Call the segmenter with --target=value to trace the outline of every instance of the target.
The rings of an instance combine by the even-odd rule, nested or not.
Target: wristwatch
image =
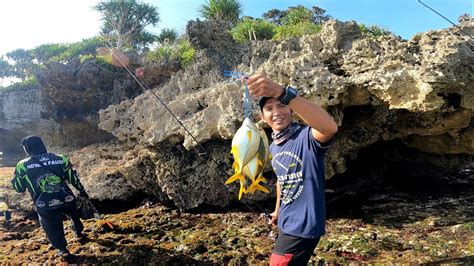
[[[298,94],[298,91],[294,88],[290,86],[286,86],[284,89],[284,91],[281,96],[276,99],[285,105],[288,105],[291,100],[295,98]]]

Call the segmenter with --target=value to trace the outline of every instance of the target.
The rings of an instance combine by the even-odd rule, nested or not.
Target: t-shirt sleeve
[[[325,153],[327,149],[331,146],[335,139],[334,135],[329,141],[328,141],[324,143],[321,143],[315,139],[312,133],[311,127],[307,126],[304,130],[308,131],[306,132],[305,132],[311,145],[316,151],[317,152],[321,152]]]

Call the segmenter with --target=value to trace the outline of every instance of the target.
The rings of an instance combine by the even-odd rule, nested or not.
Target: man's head
[[[21,144],[28,155],[34,155],[38,154],[47,153],[47,152],[46,148],[42,140],[39,136],[28,136],[24,138],[23,138],[21,142]]]
[[[263,120],[271,127],[274,132],[279,132],[286,128],[291,124],[292,120],[292,110],[288,106],[283,104],[275,98],[271,97],[261,97],[259,100],[259,105],[261,109],[262,113]]]

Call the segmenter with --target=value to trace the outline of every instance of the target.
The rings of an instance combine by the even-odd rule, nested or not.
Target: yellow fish
[[[239,179],[240,183],[239,199],[241,199],[242,195],[247,193],[245,186],[246,184],[245,175],[243,172],[244,167],[254,158],[258,151],[260,144],[261,138],[259,130],[251,120],[248,116],[244,121],[242,125],[237,131],[232,141],[232,145],[231,152],[234,158],[234,162],[233,167],[235,174],[226,181],[225,184],[229,184]]]
[[[253,193],[258,190],[269,194],[269,190],[261,185],[261,182],[265,183],[266,179],[262,176],[265,165],[269,158],[268,141],[267,137],[263,129],[257,128],[258,127],[249,120],[246,123],[246,119],[243,126],[239,129],[234,137],[231,153],[234,155],[234,162],[233,167],[235,174],[226,181],[226,185],[238,180],[240,181],[239,200],[240,200],[243,194]],[[248,136],[247,140],[249,144],[245,143],[246,139],[242,139],[240,129],[246,128]],[[246,176],[252,182],[248,188],[246,187],[247,183]],[[252,145],[249,148],[242,145]],[[258,145],[255,145],[255,141],[257,141]],[[249,160],[250,155],[254,155]],[[242,152],[246,152],[245,156]],[[254,137],[257,139],[250,139]]]
[[[269,146],[267,137],[263,129],[259,128],[260,142],[259,148],[257,153],[255,157],[245,166],[244,170],[244,174],[251,179],[252,183],[247,190],[248,193],[253,193],[257,190],[267,193],[269,193],[269,190],[261,185],[260,186],[260,182],[266,183],[266,179],[263,177],[263,173],[264,169],[269,157]]]

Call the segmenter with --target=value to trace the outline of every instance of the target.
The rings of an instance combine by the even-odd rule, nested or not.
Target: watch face
[[[287,89],[289,93],[296,96],[298,92],[297,91],[297,90],[292,87],[288,86]]]

